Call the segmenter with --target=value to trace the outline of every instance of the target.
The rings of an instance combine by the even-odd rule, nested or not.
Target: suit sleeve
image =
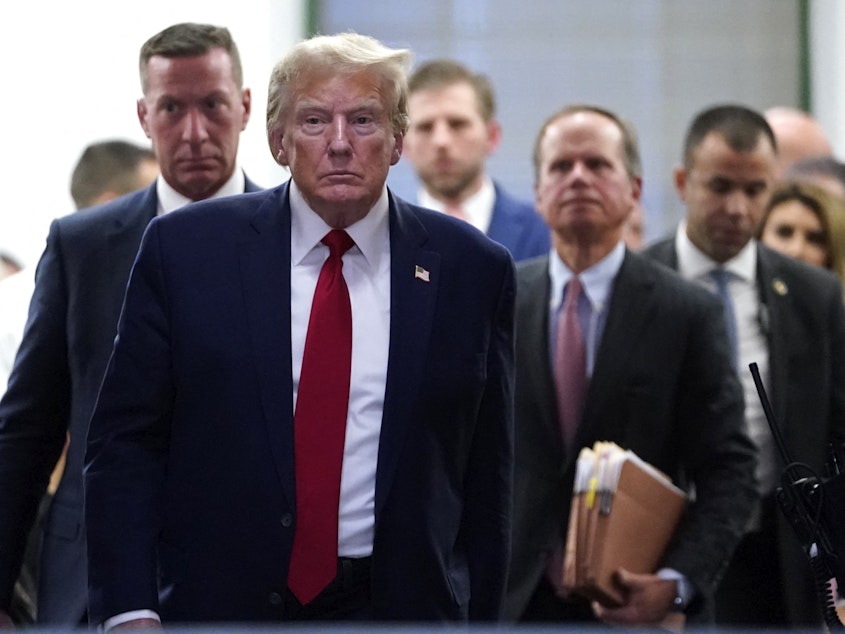
[[[840,284],[830,284],[833,290],[828,300],[828,321],[830,330],[831,346],[831,358],[830,365],[832,372],[831,380],[830,429],[828,441],[836,447],[841,447],[845,441],[845,305],[842,300],[842,288]]]
[[[0,522],[0,608],[8,611],[15,581],[20,572],[27,536],[32,527],[39,503],[46,489],[49,477],[63,448],[70,416],[70,380],[67,359],[67,333],[68,295],[65,280],[61,237],[58,224],[55,220],[51,226],[46,247],[36,271],[36,283],[25,333],[7,389],[0,403]]]
[[[156,547],[161,520],[161,489],[164,478],[174,389],[172,379],[167,307],[157,227],[153,221],[144,237],[128,286],[114,349],[90,425],[85,470],[86,498],[85,502],[89,569],[89,615],[92,623],[100,623],[113,615],[140,609],[158,610],[156,563]]]
[[[466,499],[465,522],[467,530],[471,580],[470,620],[495,620],[499,618],[504,598],[510,549],[513,476],[513,424],[515,275],[512,261],[508,257],[493,321],[492,331],[487,358],[487,382],[478,417],[468,470],[469,476]]]
[[[743,534],[757,495],[754,484],[755,450],[744,428],[744,402],[741,385],[731,365],[721,306],[715,301],[709,301],[695,311],[688,337],[689,344],[682,370],[678,418],[680,426],[680,450],[694,494],[694,500],[679,529],[664,565],[681,571],[705,597],[712,593],[736,545]]]

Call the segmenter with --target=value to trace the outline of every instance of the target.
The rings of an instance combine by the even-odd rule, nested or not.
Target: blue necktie
[[[735,314],[733,301],[729,289],[729,282],[732,274],[722,268],[716,268],[710,272],[710,276],[715,282],[717,289],[717,293],[722,302],[724,313],[727,333],[730,346],[731,359],[735,368],[737,367],[738,357],[738,344],[736,318]]]

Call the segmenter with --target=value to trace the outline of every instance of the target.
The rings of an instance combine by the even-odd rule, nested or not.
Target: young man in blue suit
[[[514,269],[508,252],[461,221],[399,200],[386,189],[387,170],[400,159],[406,125],[408,51],[389,49],[369,37],[349,34],[315,37],[292,48],[274,69],[270,81],[267,128],[272,155],[291,172],[291,180],[273,190],[196,204],[151,222],[132,272],[115,347],[91,423],[86,471],[86,498],[92,622],[155,628],[162,622],[341,620],[467,621],[499,618],[508,559],[511,504]],[[311,337],[325,314],[326,295],[349,295],[336,326]],[[314,446],[305,442],[313,427],[330,421],[339,425]],[[345,333],[315,373],[313,350]],[[325,470],[325,492],[311,494],[315,466]],[[330,400],[332,412],[310,421],[306,416]],[[335,271],[332,285],[324,286],[323,269]],[[338,386],[312,399],[329,379]]]
[[[507,248],[516,261],[547,253],[550,245],[549,229],[531,204],[514,198],[485,173],[486,158],[495,151],[501,140],[501,127],[495,116],[495,99],[492,85],[484,75],[476,74],[454,60],[435,60],[422,65],[409,78],[409,115],[411,119],[405,142],[405,154],[412,164],[422,185],[418,201],[420,205],[462,218]]]
[[[69,434],[66,468],[46,517],[38,596],[38,623],[74,626],[85,618],[87,600],[82,468],[89,422],[111,350],[130,269],[146,226],[154,218],[192,201],[258,189],[237,166],[237,144],[251,112],[250,90],[243,88],[239,53],[227,29],[208,25],[178,24],[152,37],[141,49],[140,66],[143,95],[136,106],[140,123],[152,143],[162,174],[152,186],[103,205],[53,221],[36,275],[36,284],[24,337],[0,409],[0,552],[0,623],[4,619],[24,551],[23,545],[52,470]]]

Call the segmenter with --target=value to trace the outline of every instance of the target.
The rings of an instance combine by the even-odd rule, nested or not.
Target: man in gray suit
[[[138,118],[154,149],[162,174],[152,186],[84,212],[54,220],[36,274],[36,283],[25,333],[0,408],[0,624],[7,624],[13,586],[21,567],[25,542],[50,475],[69,434],[66,468],[45,520],[38,594],[38,624],[74,626],[86,618],[87,578],[82,472],[89,421],[112,347],[129,272],[145,228],[153,218],[192,201],[257,190],[236,164],[239,135],[248,122],[251,108],[251,92],[243,87],[239,52],[227,29],[209,25],[177,24],[152,37],[141,49],[140,66],[143,96],[137,103]]]
[[[761,500],[720,586],[716,602],[716,623],[732,626],[805,627],[821,625],[821,611],[805,554],[774,500],[782,465],[747,365],[758,364],[791,459],[804,464],[821,476],[830,441],[841,443],[845,432],[845,319],[841,287],[832,273],[783,256],[752,239],[768,200],[776,172],[777,146],[773,131],[762,115],[744,106],[729,104],[708,108],[695,117],[685,137],[683,166],[676,169],[674,182],[686,208],[686,218],[674,235],[650,247],[645,254],[679,271],[683,276],[715,291],[718,275],[727,276],[728,315],[736,334],[737,365],[745,391],[745,419],[758,454],[757,483]]]
[[[742,393],[731,364],[719,300],[668,270],[624,248],[623,227],[641,191],[637,142],[623,121],[611,112],[592,106],[570,106],[552,116],[541,129],[535,147],[535,191],[538,208],[553,231],[552,255],[527,261],[518,265],[515,479],[512,557],[506,608],[507,617],[525,621],[600,621],[627,626],[657,624],[676,610],[705,615],[715,583],[741,534],[753,497],[753,447],[742,429]],[[695,495],[655,573],[639,574],[619,569],[617,578],[628,599],[620,608],[606,608],[577,598],[558,582],[578,450],[599,440],[615,442],[658,468]],[[577,382],[585,385],[580,405],[570,405],[575,391],[569,361],[582,355],[583,361]],[[565,335],[576,321],[580,346]]]

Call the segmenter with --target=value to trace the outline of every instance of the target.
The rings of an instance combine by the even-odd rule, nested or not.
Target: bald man
[[[832,146],[820,124],[808,113],[799,109],[788,107],[773,107],[764,112],[765,118],[775,135],[778,149],[777,175],[779,178],[790,165],[800,160],[813,157],[828,157],[833,155]]]

